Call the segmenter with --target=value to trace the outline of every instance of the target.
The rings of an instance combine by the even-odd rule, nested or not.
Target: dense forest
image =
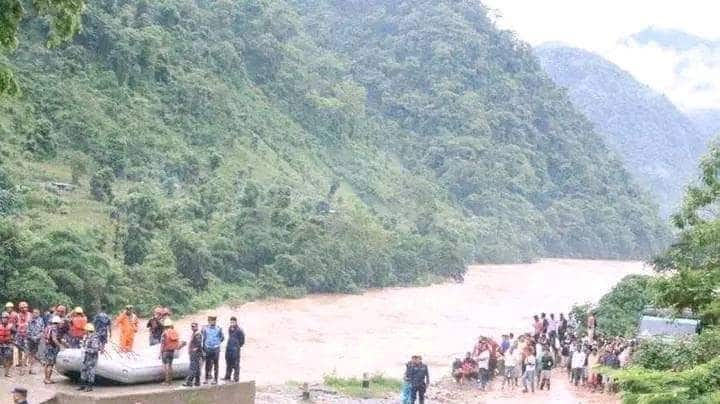
[[[568,89],[568,93],[575,106],[589,118],[604,137],[610,147],[620,155],[631,173],[648,189],[661,208],[662,217],[667,217],[679,207],[685,185],[696,174],[695,163],[706,150],[711,134],[696,127],[689,117],[675,107],[667,97],[638,82],[632,75],[598,55],[579,49],[553,44],[547,44],[535,49],[544,69],[557,84]]]
[[[180,312],[249,297],[338,291],[354,292],[364,288],[426,281],[463,272],[467,262],[525,262],[541,256],[643,258],[666,246],[669,234],[658,218],[657,210],[581,114],[574,110],[566,94],[543,73],[530,48],[509,32],[496,29],[483,7],[474,1],[360,1],[98,0],[87,3],[80,32],[66,45],[43,47],[48,30],[42,19],[23,19],[17,49],[1,54],[0,63],[14,73],[19,92],[0,101],[0,260],[0,299],[28,299],[41,306],[58,301],[91,306],[135,303],[142,311],[162,303]]]

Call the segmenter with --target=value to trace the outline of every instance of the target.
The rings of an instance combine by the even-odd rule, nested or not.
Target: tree
[[[106,167],[97,171],[90,179],[90,192],[97,201],[112,201],[114,196],[112,190],[112,185],[115,179],[112,169]]]
[[[130,191],[126,200],[121,205],[121,209],[125,215],[127,223],[127,229],[125,233],[123,245],[124,261],[126,265],[131,265],[142,264],[146,256],[150,251],[150,244],[153,238],[155,230],[165,225],[165,218],[158,199],[153,193],[136,188]]]
[[[189,280],[191,285],[197,290],[203,290],[208,282],[208,274],[209,270],[212,266],[212,257],[202,238],[190,230],[186,229],[175,230],[170,241],[170,248],[175,258],[177,272]]]
[[[85,0],[32,0],[32,6],[38,17],[47,18],[50,23],[50,29],[47,41],[47,46],[54,47],[70,39],[81,30],[81,14],[85,6]],[[18,44],[18,28],[26,13],[23,0],[0,0],[0,51],[14,50]],[[15,95],[19,93],[19,86],[14,77],[12,70],[7,66],[0,64],[0,97],[8,95]]]
[[[705,322],[713,324],[720,322],[720,247],[720,144],[711,147],[709,152],[701,159],[700,166],[701,175],[698,182],[688,187],[680,212],[673,216],[673,221],[680,231],[679,240],[665,253],[655,260],[655,266],[658,271],[670,272],[673,276],[663,277],[658,281],[659,297],[661,303],[674,307],[679,310],[689,308],[702,314]]]

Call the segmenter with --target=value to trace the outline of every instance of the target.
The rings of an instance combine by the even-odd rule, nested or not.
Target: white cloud
[[[653,45],[642,45],[624,40],[629,36],[650,26],[675,29],[710,39],[720,38],[720,0],[614,0],[597,1],[579,0],[486,0],[482,2],[500,14],[497,25],[517,32],[522,39],[535,45],[545,42],[555,41],[590,50],[602,55],[629,72],[642,82],[665,94],[683,109],[706,108],[720,108],[720,49],[697,48],[683,53]]]

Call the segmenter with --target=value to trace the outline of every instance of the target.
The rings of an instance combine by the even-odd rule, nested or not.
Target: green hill
[[[627,72],[599,56],[583,50],[559,45],[545,45],[535,50],[545,70],[556,83],[568,89],[568,94],[573,102],[596,126],[611,148],[621,155],[629,170],[651,193],[660,206],[662,215],[666,218],[679,207],[685,185],[697,174],[695,163],[706,149],[709,136],[698,128],[663,95],[640,83]]]
[[[584,119],[543,73],[527,46],[493,25],[477,2],[404,2],[244,1],[163,1],[94,1],[88,4],[81,33],[68,45],[52,51],[39,46],[45,27],[25,25],[20,49],[6,57],[20,83],[24,95],[0,103],[1,154],[0,231],[3,265],[1,299],[28,298],[43,305],[62,300],[85,305],[139,303],[141,310],[163,302],[183,311],[259,294],[292,294],[335,291],[352,292],[368,287],[402,284],[461,272],[468,261],[514,262],[546,255],[573,257],[645,257],[665,245],[668,236],[655,210]]]

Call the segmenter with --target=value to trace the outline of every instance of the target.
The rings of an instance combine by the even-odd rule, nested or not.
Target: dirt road
[[[290,381],[320,381],[325,374],[334,372],[344,376],[360,376],[363,372],[378,373],[400,378],[403,365],[411,354],[421,353],[430,367],[431,377],[437,379],[446,374],[451,360],[469,349],[479,334],[494,336],[510,331],[521,332],[529,329],[532,315],[539,312],[565,312],[573,302],[595,301],[625,275],[647,271],[641,262],[569,260],[544,260],[538,263],[515,265],[487,265],[471,267],[463,284],[448,283],[424,287],[383,289],[356,295],[316,295],[294,300],[280,299],[247,303],[238,308],[223,307],[177,320],[176,327],[186,339],[191,321],[204,322],[209,313],[217,314],[221,325],[226,328],[231,315],[237,316],[248,337],[241,364],[241,379],[255,379],[259,385],[275,385]],[[0,388],[17,384],[21,381],[15,378],[0,382]],[[135,341],[147,341],[147,334],[143,330]]]

